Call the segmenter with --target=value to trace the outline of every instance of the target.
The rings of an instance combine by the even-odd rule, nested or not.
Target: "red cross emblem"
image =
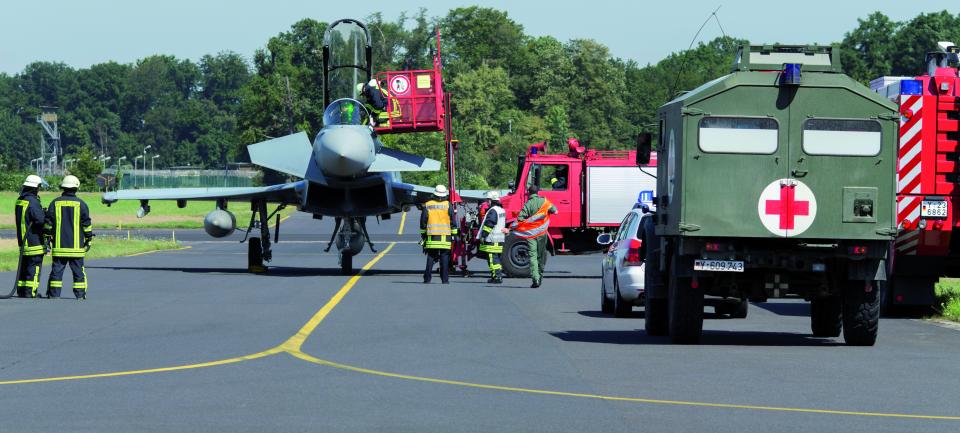
[[[805,216],[809,214],[809,201],[797,201],[795,195],[795,190],[796,186],[791,184],[782,184],[780,190],[780,196],[779,200],[765,200],[765,211],[767,215],[779,215],[779,229],[790,230],[794,229],[795,221],[795,216]]]
[[[812,224],[816,215],[816,200],[812,191],[806,184],[794,179],[778,179],[765,187],[760,196],[758,203],[758,213],[761,221],[767,230],[778,236],[788,237],[797,235],[807,230]]]

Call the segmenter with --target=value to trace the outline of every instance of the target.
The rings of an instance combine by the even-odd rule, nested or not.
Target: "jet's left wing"
[[[435,188],[426,186],[396,182],[393,184],[394,194],[402,204],[421,204],[431,199]],[[456,192],[464,202],[477,203],[486,200],[486,190],[460,190]]]
[[[278,203],[295,204],[299,202],[297,191],[303,191],[305,181],[298,181],[289,183],[260,187],[232,187],[210,188],[179,188],[123,190],[104,193],[101,201],[106,204],[111,204],[119,200],[162,200],[195,201],[240,201],[263,200],[270,203]]]

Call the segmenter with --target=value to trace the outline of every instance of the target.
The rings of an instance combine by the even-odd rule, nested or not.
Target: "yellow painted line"
[[[283,343],[279,347],[286,351],[293,353],[301,350],[302,345],[310,335],[316,328],[339,303],[363,276],[366,272],[388,253],[396,244],[391,242],[389,245],[366,264],[340,288],[340,289],[324,306],[307,321],[298,332]]]
[[[123,256],[121,257],[133,257],[145,255],[159,252],[163,252],[180,251],[193,248],[191,246],[186,246],[172,249],[152,250],[143,252],[135,253]]]
[[[402,212],[401,220],[397,234],[398,235],[402,235],[403,233],[407,212]]]
[[[601,395],[504,386],[493,385],[409,375],[375,370],[338,363],[317,358],[299,351],[288,351],[291,355],[299,359],[316,364],[359,373],[383,377],[473,388],[520,393],[605,400],[650,404],[748,410],[759,411],[805,413],[873,417],[960,421],[960,416],[919,415],[913,414],[887,413],[816,409],[750,405],[655,399]]]
[[[348,280],[341,288],[296,334],[280,345],[274,348],[248,355],[200,363],[182,365],[169,367],[80,375],[27,379],[0,381],[0,385],[8,385],[66,381],[151,374],[212,367],[252,360],[269,356],[284,352],[294,353],[299,351],[303,343],[329,313],[343,298],[364,274],[368,270],[387,254],[396,245],[392,242],[381,252],[361,268],[359,272]]]
[[[114,377],[140,375],[205,368],[224,365],[261,358],[283,352],[278,348],[274,348],[268,350],[248,355],[207,362],[149,369],[123,371],[81,375],[28,379],[0,381],[0,385],[28,384],[33,383],[53,382],[77,380]]]

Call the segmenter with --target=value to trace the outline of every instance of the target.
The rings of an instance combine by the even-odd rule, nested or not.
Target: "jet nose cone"
[[[330,176],[345,177],[351,177],[364,174],[375,158],[374,143],[368,127],[364,126],[330,126],[323,129],[317,139],[315,150],[318,163],[323,173]]]

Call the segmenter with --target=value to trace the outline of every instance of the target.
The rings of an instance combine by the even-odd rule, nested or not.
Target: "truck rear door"
[[[789,107],[789,156],[790,178],[793,183],[793,215],[789,217],[795,224],[787,235],[808,238],[835,239],[885,239],[876,231],[893,227],[893,208],[895,161],[891,141],[883,137],[893,137],[895,121],[877,118],[878,103],[867,98],[856,98],[845,88],[800,88]]]
[[[696,236],[770,237],[780,235],[780,231],[772,232],[765,228],[757,214],[775,210],[760,199],[760,193],[768,185],[786,176],[786,148],[783,130],[785,126],[775,117],[756,114],[732,115],[715,115],[705,114],[701,116],[686,116],[685,138],[682,143],[683,151],[668,149],[682,144],[671,139],[667,133],[668,154],[683,155],[683,204],[680,229]],[[754,93],[733,100],[754,101],[769,96],[769,105],[757,101],[741,110],[730,110],[728,100],[715,101],[707,100],[701,103],[704,111],[754,113],[758,111],[752,105],[773,106],[777,95],[768,95],[765,89],[753,89]],[[729,92],[743,92],[740,87]],[[674,157],[668,164],[678,163]]]

